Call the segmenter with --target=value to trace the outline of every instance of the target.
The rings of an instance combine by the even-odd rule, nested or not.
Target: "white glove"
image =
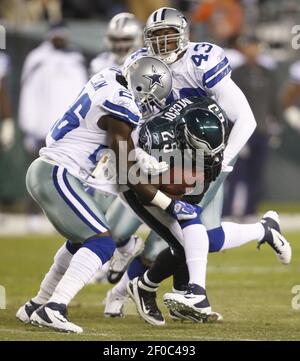
[[[0,144],[4,150],[7,150],[11,148],[14,143],[15,133],[15,129],[14,122],[12,118],[5,118],[0,124],[1,128],[0,137]]]
[[[144,174],[148,174],[153,175],[153,176],[158,175],[168,170],[169,166],[165,161],[159,162],[156,159],[156,158],[150,155],[142,149],[141,148],[137,148],[135,149],[136,155],[136,160],[140,168]]]

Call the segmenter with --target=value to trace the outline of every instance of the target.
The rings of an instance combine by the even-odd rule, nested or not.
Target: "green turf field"
[[[211,304],[215,310],[223,314],[225,321],[221,324],[207,324],[175,323],[167,317],[167,310],[161,301],[163,292],[171,289],[171,280],[166,281],[158,294],[161,308],[166,316],[166,326],[156,327],[146,324],[134,314],[132,306],[127,306],[128,316],[121,319],[108,319],[103,316],[104,307],[101,303],[110,285],[90,285],[80,292],[69,307],[69,315],[71,320],[84,328],[83,335],[70,335],[22,324],[14,318],[18,307],[34,295],[43,276],[52,262],[52,258],[62,239],[54,236],[10,237],[0,237],[0,284],[6,287],[7,299],[6,309],[0,310],[0,340],[194,340],[300,340],[300,310],[293,310],[291,306],[292,296],[292,287],[300,283],[300,234],[288,234],[293,248],[293,260],[289,266],[280,265],[269,246],[263,246],[260,252],[256,250],[254,242],[241,248],[209,256],[207,289]]]

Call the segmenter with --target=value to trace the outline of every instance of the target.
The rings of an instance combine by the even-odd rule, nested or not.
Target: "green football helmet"
[[[221,171],[226,134],[225,130],[227,122],[223,112],[214,103],[211,107],[205,108],[190,107],[182,117],[177,130],[177,136],[181,144],[181,149],[192,149],[193,158],[196,153],[196,149],[202,151],[204,156],[204,167],[205,177],[207,181],[214,181]]]

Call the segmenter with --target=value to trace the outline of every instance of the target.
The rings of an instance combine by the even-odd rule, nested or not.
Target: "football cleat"
[[[178,321],[182,322],[186,321],[190,321],[191,320],[187,317],[178,312],[177,310],[173,309],[169,309],[169,317],[174,321]]]
[[[112,291],[110,289],[107,294],[106,298],[104,314],[105,317],[124,317],[123,311],[124,303],[126,300],[128,296],[117,296],[113,295]]]
[[[279,261],[284,264],[289,264],[291,260],[292,254],[292,250],[289,242],[285,239],[281,233],[280,228],[280,224],[279,215],[274,211],[269,211],[265,213],[261,221],[260,221],[264,228],[265,232],[264,238],[258,242],[257,248],[260,249],[260,246],[264,243],[268,243],[273,250],[274,250]]]
[[[135,257],[142,253],[144,246],[144,241],[136,235],[132,235],[131,240],[133,237],[135,244],[134,248],[132,252],[120,252],[117,248],[115,251],[110,263],[109,269],[107,275],[108,281],[113,284],[115,284],[121,279],[129,264]]]
[[[224,319],[220,313],[212,312],[206,293],[206,292],[203,288],[198,285],[194,284],[189,284],[186,294],[170,293],[166,293],[163,298],[165,304],[169,309],[174,314],[179,318],[188,319],[194,322],[200,323],[211,322],[218,322]]]
[[[135,303],[137,310],[139,314],[147,323],[157,326],[161,326],[165,324],[165,320],[162,314],[157,305],[156,300],[156,291],[147,291],[140,287],[141,283],[137,277],[131,281],[127,285],[127,290],[129,295]]]
[[[31,300],[27,302],[24,305],[19,308],[16,314],[16,318],[18,319],[25,324],[30,323],[30,318],[33,312],[37,310],[42,305],[36,303]]]
[[[36,326],[43,327],[43,326],[47,327],[52,328],[57,331],[75,333],[82,333],[83,329],[71,322],[67,318],[67,308],[65,304],[60,304],[52,302],[49,302],[38,309],[31,314],[30,320],[31,324]]]

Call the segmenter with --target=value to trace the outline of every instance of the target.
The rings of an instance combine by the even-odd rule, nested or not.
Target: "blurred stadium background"
[[[162,6],[175,7],[184,12],[192,22],[192,41],[212,41],[226,48],[230,59],[234,61],[233,77],[241,81],[241,89],[258,96],[251,98],[253,109],[261,109],[266,119],[257,119],[264,144],[245,149],[242,157],[243,163],[240,170],[254,168],[252,173],[243,172],[243,178],[232,181],[239,191],[235,196],[228,191],[223,215],[232,219],[250,219],[272,207],[281,213],[284,230],[290,232],[297,253],[296,242],[300,240],[300,193],[299,189],[300,171],[300,120],[292,124],[286,120],[284,113],[284,93],[292,81],[289,67],[300,59],[300,39],[296,40],[295,25],[300,24],[300,0],[202,0],[126,0],[88,0],[0,0],[0,22],[6,32],[6,48],[0,51],[9,57],[9,69],[3,81],[11,106],[11,116],[14,121],[16,132],[14,145],[8,150],[0,149],[0,283],[7,287],[9,312],[4,314],[0,309],[0,322],[6,325],[3,339],[51,339],[48,332],[26,335],[21,325],[16,330],[13,319],[15,308],[24,302],[38,285],[42,275],[50,263],[60,236],[32,236],[33,233],[53,233],[53,228],[43,216],[28,212],[25,174],[31,158],[24,146],[24,135],[19,126],[19,101],[22,68],[27,54],[44,40],[49,24],[64,19],[68,27],[70,46],[83,54],[87,75],[90,61],[100,52],[105,50],[105,33],[108,22],[113,15],[125,11],[133,12],[143,24],[152,11]],[[214,258],[209,273],[213,299],[229,319],[232,315],[227,309],[233,306],[230,291],[243,306],[235,309],[231,323],[221,329],[216,326],[210,326],[210,337],[197,326],[199,338],[249,338],[287,338],[300,337],[293,319],[294,315],[290,309],[284,324],[287,333],[284,337],[276,331],[277,325],[271,319],[283,311],[279,306],[266,313],[262,305],[257,305],[240,321],[238,312],[245,312],[249,301],[243,297],[242,293],[252,287],[256,277],[260,278],[250,296],[266,297],[271,302],[273,290],[286,307],[290,307],[290,289],[297,281],[297,268],[294,262],[289,270],[276,271],[271,253],[266,256],[267,264],[256,265],[256,271],[251,270],[252,261],[258,256],[248,259],[249,247],[233,253],[222,261]],[[89,339],[123,339],[117,332],[117,322],[107,321],[108,328],[101,337],[93,320],[94,314],[99,312],[98,304],[109,286],[103,286],[99,293],[94,286],[89,286],[79,295],[79,300],[74,306],[77,316],[82,319],[86,318],[90,333]],[[266,97],[261,97],[259,79],[253,75],[253,84],[248,83],[243,89],[243,74],[238,73],[240,66],[247,65],[248,44],[259,44],[260,65],[269,71],[274,82],[267,90]],[[123,334],[128,335],[132,332],[132,324],[137,331],[132,337],[144,333],[143,339],[155,339],[149,327],[144,332],[144,325],[132,316],[131,321],[123,330]],[[247,213],[247,184],[261,189],[252,210]],[[155,335],[161,339],[178,339],[187,336],[187,328],[175,331],[175,326],[170,326],[169,331],[164,337],[161,333]],[[250,335],[246,331],[257,329],[252,318],[261,318],[264,327]],[[89,301],[93,304],[86,314],[80,309],[82,299],[87,305]],[[23,288],[17,288],[21,277],[26,274]],[[240,332],[236,327],[238,320],[246,327]],[[220,293],[219,287],[227,285],[227,294]],[[261,179],[254,166],[261,165]],[[267,283],[269,293],[260,295]],[[300,106],[300,96],[295,101],[295,106]],[[49,247],[49,238],[57,239]],[[10,274],[7,267],[13,267],[14,271]],[[17,260],[21,255],[20,268]],[[257,151],[255,157],[249,157]],[[219,272],[224,276],[218,277]]]

